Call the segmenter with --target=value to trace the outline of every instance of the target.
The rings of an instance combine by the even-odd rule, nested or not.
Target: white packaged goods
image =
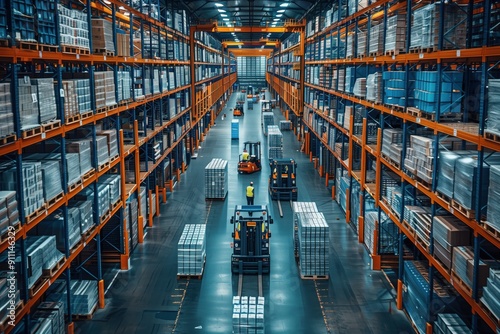
[[[93,313],[97,307],[98,293],[97,281],[93,280],[70,280],[71,302],[71,312],[75,315],[89,315]],[[59,302],[63,303],[65,312],[68,310],[67,299],[67,289],[65,280],[56,280],[50,287],[48,291],[46,300],[49,301]]]
[[[177,246],[178,256],[178,275],[202,275],[206,256],[206,224],[186,224]]]
[[[228,164],[227,160],[215,158],[205,167],[205,198],[214,198],[223,199],[227,195],[228,187]]]
[[[318,212],[318,210],[315,202],[292,202],[293,222],[293,232],[294,252],[297,257],[299,253],[298,244],[299,246],[298,233],[298,215],[299,213],[310,212]]]
[[[301,276],[329,276],[329,227],[323,214],[318,212],[297,212],[298,229],[300,272]]]

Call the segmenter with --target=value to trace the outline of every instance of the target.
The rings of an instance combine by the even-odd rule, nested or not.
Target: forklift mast
[[[269,192],[273,200],[297,200],[298,194],[296,175],[296,170],[297,166],[295,161],[292,159],[274,159],[270,161]]]

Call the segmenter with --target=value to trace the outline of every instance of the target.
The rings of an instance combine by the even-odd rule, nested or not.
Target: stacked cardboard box
[[[470,229],[457,218],[453,216],[434,216],[433,220],[432,229],[434,241],[434,256],[439,259],[446,269],[451,270],[452,266],[453,252],[454,247],[459,246],[466,246],[470,245]]]
[[[58,210],[42,221],[38,226],[39,233],[43,235],[50,235],[55,236],[57,249],[62,252],[66,252],[66,223],[68,228],[68,250],[70,250],[80,243],[81,239],[80,219],[81,217],[79,209],[72,206],[68,208],[68,218],[66,222],[64,220],[64,216],[62,210]]]
[[[484,304],[489,311],[494,315],[496,319],[500,319],[500,270],[496,269],[490,269],[489,273],[489,277],[487,279],[487,283],[483,290],[483,295],[480,300],[482,304]]]
[[[178,256],[178,266],[177,275],[202,275],[204,267],[206,255],[206,224],[186,224],[177,246]]]
[[[21,123],[21,130],[27,130],[36,127],[40,126],[39,122],[38,109],[38,101],[36,91],[36,87],[31,86],[31,79],[27,76],[22,77],[24,78],[18,80],[18,105]]]
[[[56,247],[56,236],[28,236],[26,239],[26,251],[28,259],[28,263],[27,267],[28,271],[28,286],[30,287],[37,282],[38,279],[42,276],[43,270],[52,269],[64,256]]]
[[[14,116],[12,111],[11,96],[11,90],[10,83],[0,83],[0,138],[13,134],[15,132],[14,125]]]
[[[56,119],[57,115],[56,101],[55,96],[53,78],[44,78],[42,79],[31,79],[31,83],[33,84],[33,91],[37,93],[38,106],[39,122],[44,123]]]
[[[233,327],[232,333],[239,334],[263,334],[265,328],[264,324],[265,304],[265,297],[243,296],[233,296],[233,311],[232,315]]]
[[[65,316],[64,317],[63,302],[42,302],[38,306],[31,319],[31,329],[35,330],[36,327],[36,333],[58,334],[62,334],[66,333]],[[41,329],[48,328],[48,331],[46,332]]]
[[[59,16],[59,33],[61,46],[72,46],[84,49],[89,49],[89,29],[87,21],[87,13],[76,9],[69,9],[60,4],[58,6]]]
[[[104,19],[98,18],[100,19],[92,18],[92,40],[94,52],[101,53],[114,53],[115,49],[113,41],[113,34],[112,25],[111,21]]]
[[[455,169],[456,161],[462,157],[469,156],[475,154],[471,151],[452,151],[440,150],[438,164],[439,162],[438,170],[438,174],[436,190],[441,194],[449,198],[453,198],[455,178]]]
[[[486,132],[497,134],[500,134],[500,79],[488,79],[488,100],[487,109],[488,107],[487,127]]]
[[[385,52],[389,51],[393,51],[397,54],[402,51],[405,51],[406,45],[406,16],[402,14],[398,14],[387,18],[387,24],[385,46]]]
[[[95,310],[97,306],[98,294],[97,281],[93,280],[70,280],[70,286],[71,312],[75,315],[91,315]],[[59,302],[63,303],[65,312],[68,310],[67,299],[68,301],[67,292],[68,291],[65,280],[56,280],[50,287],[48,291],[46,301]]]
[[[98,131],[97,134],[99,136],[105,136],[107,140],[108,156],[111,158],[118,156],[119,152],[118,153],[118,148],[117,135],[116,130],[105,130],[101,131]]]
[[[432,183],[434,155],[434,139],[415,135],[410,135],[410,147],[407,148],[406,155],[404,162],[404,167],[410,172],[428,184]]]
[[[101,176],[98,181],[98,185],[108,185],[108,189],[109,193],[108,197],[109,199],[109,207],[110,211],[113,207],[113,205],[119,201],[121,197],[121,176],[118,174],[106,174],[102,176]]]
[[[94,77],[95,99],[95,105],[97,109],[104,107],[112,106],[116,104],[115,90],[114,77],[112,71],[104,71],[100,72],[94,72]]]
[[[457,275],[460,279],[465,284],[470,288],[472,288],[473,278],[477,269],[477,274],[476,279],[478,288],[481,289],[486,285],[489,272],[489,266],[479,258],[478,265],[476,269],[474,265],[474,251],[472,247],[468,246],[458,246],[453,248],[452,261],[452,272]]]
[[[329,276],[329,227],[323,214],[319,212],[302,212],[296,214],[298,225],[299,254],[300,268],[299,266],[301,276]]]
[[[64,98],[64,111],[66,119],[77,115],[85,113],[91,110],[90,82],[89,79],[77,79],[75,80],[63,80],[62,84],[64,92],[62,97]]]
[[[441,334],[472,334],[472,332],[466,325],[463,321],[458,314],[449,314],[439,313],[437,316],[437,321],[434,322],[434,334]]]
[[[79,158],[79,176],[84,175],[92,169],[92,141],[87,139],[83,140],[68,140],[66,144],[66,152],[71,153],[78,154]],[[76,167],[74,171],[76,174]],[[68,176],[68,182],[70,179]]]
[[[282,158],[283,156],[283,138],[282,134],[277,125],[269,125],[268,128],[268,157],[269,159],[273,159]]]
[[[117,31],[116,39],[117,37],[117,42],[116,55],[122,57],[128,57],[131,55],[130,48],[130,37],[128,33],[118,33]]]
[[[7,232],[8,226],[12,226],[16,225],[19,221],[18,204],[16,198],[16,191],[0,191],[0,236]]]
[[[227,160],[220,159],[215,157],[205,168],[205,198],[215,198],[224,199],[227,194],[228,188],[228,164]]]
[[[118,98],[118,102],[123,100],[127,100],[131,99],[132,95],[132,80],[129,71],[118,71],[117,74],[117,82]]]

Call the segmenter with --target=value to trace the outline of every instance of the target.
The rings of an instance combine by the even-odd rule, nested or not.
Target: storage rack
[[[406,283],[403,274],[404,262],[422,258],[426,265],[417,269],[425,274],[429,287],[434,287],[439,278],[443,278],[469,309],[462,313],[471,315],[466,321],[473,332],[495,331],[499,321],[481,300],[483,274],[479,265],[484,260],[494,267],[500,258],[500,232],[486,223],[484,214],[485,200],[483,194],[487,175],[481,167],[485,163],[492,163],[493,154],[500,151],[499,138],[494,131],[487,131],[486,119],[494,110],[488,110],[488,80],[498,78],[500,51],[498,44],[498,4],[493,1],[457,1],[441,3],[413,1],[340,1],[328,6],[321,4],[310,11],[306,19],[305,38],[293,37],[268,59],[267,81],[273,94],[278,96],[282,110],[292,110],[301,122],[294,122],[298,135],[304,137],[304,150],[314,162],[318,172],[346,212],[346,220],[358,234],[360,243],[365,243],[372,259],[372,269],[397,268],[397,307],[402,310]],[[473,260],[470,284],[457,274],[456,268],[448,268],[436,255],[433,231],[433,217],[444,214],[456,217],[470,229]],[[477,170],[472,192],[473,206],[468,208],[438,191],[438,151],[444,147],[450,150],[472,149],[477,152]],[[413,93],[415,79],[430,72],[438,78],[434,86],[427,84],[427,90],[436,92],[435,101],[444,101],[446,93],[442,87],[454,82],[443,78],[458,72],[464,79],[452,91],[456,104],[437,103],[433,112],[426,111],[428,105],[417,101]],[[427,174],[412,172],[405,163],[416,135],[423,135],[431,139],[427,152],[432,162]],[[416,44],[412,29],[418,32],[419,27],[414,17],[431,6],[435,24],[426,28],[434,34],[427,43]],[[305,77],[294,96],[290,96],[290,83],[298,83],[288,72],[300,59],[290,62],[292,50],[304,50],[304,65],[299,68]],[[411,211],[404,209],[407,204],[427,211],[427,232],[423,233],[422,226],[411,225],[407,220]],[[398,136],[392,129],[400,130],[400,156],[395,158],[384,147],[384,141]],[[424,326],[418,325],[417,331],[431,333],[436,310],[426,310]],[[390,80],[400,80],[404,93],[396,104],[390,91],[396,88]],[[427,305],[440,302],[439,291],[432,288],[427,291]],[[379,91],[367,97],[368,77]],[[396,32],[396,39],[390,40],[389,31]],[[405,18],[407,25],[401,27],[400,18]]]
[[[0,67],[3,83],[9,83],[14,118],[13,131],[0,138],[2,162],[14,163],[18,180],[23,179],[22,165],[33,152],[57,153],[62,172],[61,181],[62,192],[25,215],[23,205],[25,197],[22,182],[17,182],[16,191],[20,223],[12,224],[16,230],[16,242],[23,268],[27,268],[26,237],[40,234],[41,223],[56,213],[62,216],[65,231],[62,236],[64,258],[33,284],[29,286],[27,269],[19,270],[21,298],[16,310],[16,328],[30,328],[30,316],[56,280],[64,280],[70,297],[70,282],[75,279],[89,279],[98,282],[98,307],[105,307],[102,263],[118,263],[121,269],[128,269],[130,256],[135,245],[144,241],[144,229],[153,225],[153,217],[159,214],[160,196],[164,202],[189,163],[190,155],[213,123],[236,79],[236,60],[228,51],[222,51],[216,40],[208,34],[194,36],[194,31],[189,32],[186,14],[159,4],[136,2],[133,7],[116,0],[101,2],[68,2],[38,1],[37,7],[45,20],[52,17],[53,27],[45,21],[37,22],[44,33],[36,36],[26,23],[21,27],[16,20],[14,1],[7,1],[5,8],[11,14],[5,28],[11,35],[0,35]],[[56,116],[48,122],[22,129],[19,79],[26,77],[49,78],[54,82]],[[79,176],[77,181],[70,184],[67,145],[77,139],[89,139],[92,147],[91,169]],[[82,232],[80,240],[71,248],[67,224],[74,202],[91,199],[93,210],[91,228]],[[60,37],[61,20],[64,12],[77,11],[82,25],[89,33],[80,35],[82,43],[72,45]],[[83,101],[73,101],[67,82],[74,79],[87,80],[90,99]],[[98,194],[109,176],[119,176],[119,182],[111,185],[115,199],[103,208]],[[105,160],[100,160],[99,149],[105,138],[116,146],[118,152],[109,150]],[[89,104],[89,109],[78,113],[68,113],[69,102]],[[114,84],[113,89],[101,91],[96,78],[101,75]],[[67,326],[69,334],[75,331],[69,296]],[[7,238],[1,237],[0,254],[6,254],[8,245]],[[99,24],[105,25],[104,34],[93,40],[93,33],[102,34],[103,30],[91,29]],[[14,329],[5,322],[0,329],[8,333]],[[203,78],[195,76],[198,68],[207,75]],[[96,94],[105,95],[102,106]],[[32,2],[27,0],[26,7]]]

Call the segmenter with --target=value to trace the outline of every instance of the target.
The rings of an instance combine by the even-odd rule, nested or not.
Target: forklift
[[[244,173],[250,174],[261,170],[261,157],[260,142],[252,142],[246,141],[248,142],[244,142],[244,151],[247,151],[249,155],[249,160],[243,160],[243,154],[239,154],[239,160],[237,169],[239,174]]]
[[[237,104],[234,109],[233,112],[233,117],[242,116],[244,115],[243,106],[244,105]]]
[[[234,230],[232,234],[233,240],[233,253],[231,259],[231,270],[233,274],[258,274],[260,277],[262,273],[270,273],[270,245],[269,240],[271,237],[270,226],[273,222],[268,210],[267,205],[237,205],[233,216],[229,222],[234,225]]]
[[[271,196],[272,200],[285,200],[296,201],[298,196],[298,190],[296,182],[296,173],[297,163],[292,159],[283,158],[281,159],[274,159],[270,161],[269,193]]]

